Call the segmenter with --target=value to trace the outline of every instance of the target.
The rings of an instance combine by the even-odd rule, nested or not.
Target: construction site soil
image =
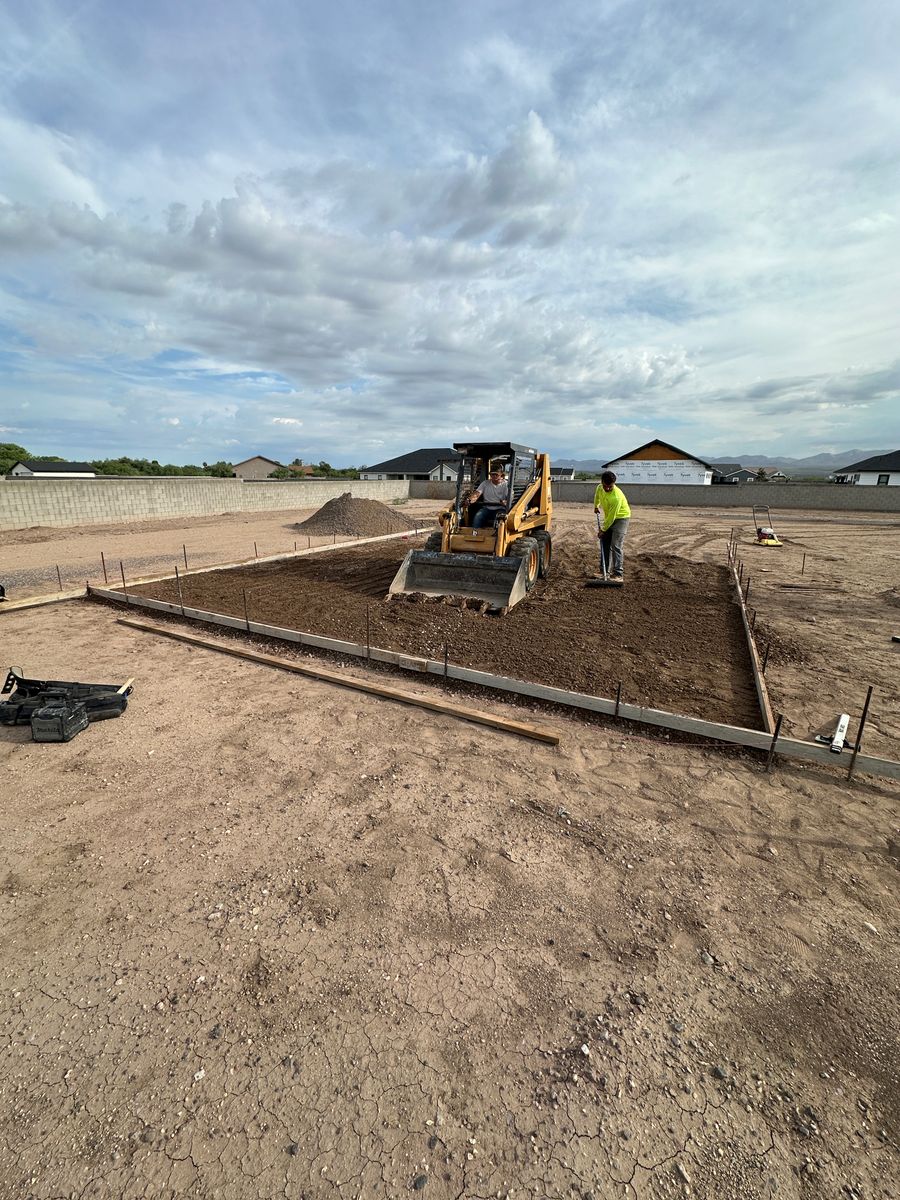
[[[485,615],[454,603],[415,596],[384,599],[402,557],[423,539],[411,538],[293,559],[192,575],[182,579],[182,596],[186,606],[242,617],[245,593],[251,620],[364,644],[368,622],[371,645],[440,660],[446,650],[450,661],[471,668],[594,695],[613,697],[620,683],[622,700],[752,728],[762,727],[741,618],[726,568],[665,554],[630,556],[627,584],[620,589],[588,589],[583,585],[595,572],[594,543],[588,537],[566,534],[556,539],[553,574],[504,617]],[[174,579],[129,587],[130,594],[178,602]]]
[[[316,536],[332,534],[362,537],[376,536],[402,532],[415,527],[415,522],[387,505],[371,499],[355,498],[348,491],[325,504],[305,520],[296,524],[296,530]]]

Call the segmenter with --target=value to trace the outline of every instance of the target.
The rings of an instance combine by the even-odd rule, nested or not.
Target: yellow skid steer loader
[[[549,455],[515,443],[465,443],[454,443],[458,456],[455,500],[439,515],[440,529],[429,536],[424,549],[408,552],[389,590],[391,594],[420,593],[431,596],[450,596],[485,601],[492,610],[505,613],[528,594],[538,578],[548,576],[552,554],[551,529],[552,507]],[[486,506],[476,492],[479,485],[500,469],[507,485],[503,505]]]

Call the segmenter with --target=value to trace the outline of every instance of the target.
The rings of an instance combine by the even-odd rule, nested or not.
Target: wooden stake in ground
[[[552,745],[559,744],[559,736],[550,729],[532,726],[485,712],[413,694],[397,688],[386,686],[319,668],[315,668],[273,656],[249,650],[236,644],[221,642],[185,633],[134,619],[120,618],[119,624],[142,631],[159,635],[211,650],[384,698],[418,707]]]

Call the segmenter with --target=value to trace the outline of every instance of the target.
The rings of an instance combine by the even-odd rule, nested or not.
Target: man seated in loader
[[[471,526],[476,529],[494,526],[498,517],[507,511],[509,496],[509,483],[505,480],[503,467],[495,463],[491,467],[488,478],[484,480],[470,493],[469,500],[470,507],[477,504]]]

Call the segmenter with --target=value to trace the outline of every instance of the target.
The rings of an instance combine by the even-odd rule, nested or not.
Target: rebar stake
[[[248,612],[247,594],[246,589],[242,589],[243,605],[246,631],[250,633],[250,626]]]
[[[184,618],[184,607],[181,583],[178,564],[176,562],[174,569],[175,570],[176,584],[181,612],[181,614]]]
[[[101,550],[101,561],[105,583],[108,584],[108,577],[106,564],[104,555]]]
[[[257,543],[258,542],[254,541],[254,556],[258,558],[258,552]]]
[[[766,773],[770,773],[773,765],[777,741],[779,736],[784,714],[779,713],[777,717],[769,750],[766,767]]]
[[[621,690],[622,686],[621,681],[617,683],[617,686],[614,715],[618,718],[620,705],[621,695]]]
[[[130,600],[127,589],[123,564],[122,560],[120,560],[120,570],[122,581],[123,591],[126,599],[126,603],[130,605]]]
[[[871,699],[874,689],[873,685],[869,685],[868,690],[859,725],[855,744],[848,770],[848,781],[852,779],[855,767],[855,762],[861,746],[863,733]]]
[[[56,564],[56,571],[58,579],[58,585],[60,594],[62,590],[62,583],[61,578],[60,569],[58,564]]]
[[[805,573],[806,552],[804,552],[803,557],[801,568],[801,576]]]
[[[444,674],[445,680],[448,676],[448,645],[445,641],[444,648]]]
[[[366,610],[366,654],[367,660],[370,660],[370,607],[367,603]]]
[[[762,671],[763,675],[765,675],[769,654],[771,642],[767,642],[766,644],[762,666]]]
[[[188,559],[186,549],[186,544],[183,543],[183,552],[185,567],[186,571],[188,568]]]

